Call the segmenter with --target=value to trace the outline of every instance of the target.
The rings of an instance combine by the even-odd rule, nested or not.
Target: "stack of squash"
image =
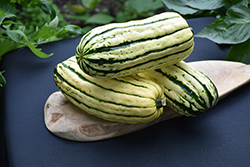
[[[158,118],[162,113],[165,106],[171,108],[182,115],[194,117],[203,113],[216,104],[218,100],[218,92],[213,82],[201,72],[182,61],[189,56],[193,50],[194,46],[194,39],[192,30],[184,18],[176,12],[166,12],[141,20],[131,21],[124,23],[114,23],[94,28],[83,36],[76,49],[76,55],[60,63],[55,67],[54,74],[54,79],[57,86],[67,99],[80,108],[90,114],[109,121],[128,123],[145,123],[150,122]]]

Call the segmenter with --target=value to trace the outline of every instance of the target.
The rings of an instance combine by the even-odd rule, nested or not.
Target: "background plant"
[[[81,0],[80,3],[74,4],[66,4],[64,7],[69,9],[63,14],[67,19],[79,20],[79,26],[83,27],[87,27],[86,29],[87,31],[92,28],[99,25],[107,24],[113,22],[124,22],[135,19],[139,19],[151,16],[155,14],[157,10],[164,11],[164,6],[161,0],[111,0],[107,1],[103,0]],[[72,12],[69,11],[74,11]]]
[[[226,60],[237,61],[242,62],[248,64],[250,63],[250,31],[249,33],[250,25],[250,15],[249,0],[213,0],[209,1],[205,0],[162,0],[163,2],[169,10],[173,10],[178,12],[184,16],[188,17],[193,16],[193,17],[210,16],[214,16],[218,18],[211,24],[206,27],[201,31],[196,34],[195,33],[195,37],[206,38],[218,44],[230,44],[231,46],[230,50],[226,56]]]
[[[54,4],[48,0],[32,0],[28,1],[24,0],[0,0],[0,47],[1,45],[0,54],[0,62],[3,56],[3,55],[12,50],[22,47],[27,47],[36,55],[41,58],[47,58],[53,55],[53,53],[48,54],[41,51],[41,49],[36,46],[42,43],[58,40],[64,38],[66,33],[66,37],[69,37],[68,34],[83,34],[82,30],[79,26],[67,24],[60,15],[60,12],[56,9]],[[3,70],[0,73],[0,86],[5,86],[6,81],[3,75]],[[20,12],[18,7],[22,7]],[[60,24],[59,22],[60,18],[61,20]]]

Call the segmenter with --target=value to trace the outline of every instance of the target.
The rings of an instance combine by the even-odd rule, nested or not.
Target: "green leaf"
[[[50,38],[50,37],[55,36],[57,28],[59,21],[58,17],[56,16],[51,22],[47,23],[43,26],[35,37],[35,38],[32,39],[39,39],[38,42],[39,43],[45,41]]]
[[[89,14],[90,13],[83,13],[85,14],[77,15],[73,15],[65,14],[64,16],[69,19],[80,20],[81,21],[85,21],[90,17]]]
[[[26,39],[24,40],[28,41],[28,39],[26,35],[20,30],[7,30],[6,32],[8,33],[6,33],[8,36],[9,37],[14,41],[18,43],[23,39]]]
[[[100,4],[101,0],[81,0],[82,4],[86,7],[92,10],[99,4]]]
[[[39,5],[40,7],[45,13],[50,15],[52,21],[56,16],[56,11],[51,2],[47,0],[39,0],[40,4]]]
[[[130,20],[134,20],[133,19],[138,17],[133,15],[129,12],[127,11],[126,11],[124,12],[118,12],[116,16],[116,20],[114,21],[119,22],[126,22]]]
[[[21,24],[10,20],[5,20],[7,21],[3,21],[2,24],[3,25],[12,24],[16,25]]]
[[[235,61],[242,62],[246,64],[250,64],[250,39],[242,43],[238,44],[232,45],[230,50],[227,55],[226,60],[231,61]]]
[[[65,33],[70,32],[76,34],[83,34],[82,28],[76,25],[67,25],[62,28],[57,32],[57,36],[61,35]]]
[[[5,37],[0,37],[0,47],[1,45],[0,54],[0,62],[2,58],[2,56],[11,51],[17,48],[18,47],[18,43],[17,43],[9,38]]]
[[[5,18],[15,17],[15,14],[16,10],[14,4],[7,3],[6,1],[2,0],[1,0],[0,5],[0,26]]]
[[[0,35],[1,35],[7,32],[6,31],[6,30],[0,27]]]
[[[224,18],[217,20],[213,23],[204,28],[204,29],[194,36],[197,36],[195,37],[207,38],[218,44],[236,44],[244,42],[250,38],[250,32],[249,34],[250,24],[250,9],[243,5],[239,4],[238,4],[231,7],[227,10],[227,16]]]
[[[34,45],[27,41],[27,45],[32,52],[37,56],[41,58],[47,58],[53,55],[53,53],[49,54],[47,54],[41,51],[41,48],[35,48],[38,47]]]
[[[162,0],[130,0],[132,1],[128,1],[130,7],[137,11],[138,13],[142,13],[158,9],[164,7],[162,2],[160,1]]]
[[[10,0],[11,3],[17,3],[21,5],[21,6],[25,6],[25,7],[29,5],[34,3],[34,1],[37,3],[37,0],[32,0],[29,1],[25,0]]]
[[[6,81],[3,75],[1,74],[5,71],[0,71],[0,86],[3,87],[5,86],[6,82]]]
[[[224,3],[226,3],[232,6],[233,5],[237,4],[241,4],[245,6],[248,6],[248,4],[250,1],[248,3],[248,0],[224,0]]]
[[[162,1],[167,7],[168,8],[178,12],[179,13],[183,15],[192,14],[193,14],[199,11],[200,10],[212,10],[217,9],[225,5],[224,1],[222,0],[191,0],[193,1],[187,0],[162,0]]]
[[[82,5],[72,4],[67,4],[68,7],[77,14],[83,14],[87,11],[86,10]]]
[[[183,0],[162,0],[162,1],[166,6],[167,8],[175,11],[183,15],[192,14],[196,13],[197,12],[199,11],[196,9],[191,8],[190,6],[184,5],[186,4],[181,1]]]
[[[194,8],[200,10],[212,10],[220,8],[225,5],[224,0],[190,0],[192,1],[188,0],[182,0],[184,4],[191,7],[192,8]]]
[[[114,17],[113,17],[109,15],[105,14],[98,13],[100,14],[96,14],[88,18],[86,21],[87,24],[91,23],[100,24],[106,24],[111,22],[114,21]]]

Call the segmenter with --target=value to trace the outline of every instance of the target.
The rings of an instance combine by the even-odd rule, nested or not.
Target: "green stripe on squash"
[[[79,67],[74,56],[58,64],[54,70],[54,79],[57,86],[64,95],[74,104],[83,110],[90,114],[109,121],[129,123],[143,123],[150,122],[158,118],[163,113],[163,107],[166,103],[164,94],[160,86],[151,80],[135,75],[110,79],[103,79],[91,77],[83,72]]]
[[[141,20],[132,21],[124,23],[114,23],[94,28],[82,38],[76,50],[76,54],[77,62],[82,70],[86,73],[94,77],[107,78],[113,78],[132,74],[145,71],[144,70],[156,69],[165,66],[171,65],[183,60],[190,55],[193,50],[194,44],[192,31],[189,27],[185,19],[178,14],[173,12],[167,12]]]
[[[152,80],[159,84],[162,88],[167,99],[167,105],[177,112],[183,115],[194,117],[200,115],[216,104],[218,100],[218,92],[216,87],[214,83],[204,74],[193,67],[192,67],[183,61],[180,62],[173,65],[154,70],[149,71],[138,74],[138,75]]]

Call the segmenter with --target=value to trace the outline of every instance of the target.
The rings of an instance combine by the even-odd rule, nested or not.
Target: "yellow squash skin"
[[[202,114],[210,108],[214,106],[218,101],[218,92],[216,87],[212,80],[205,75],[201,72],[183,61],[177,63],[177,64],[150,71],[145,72],[138,74],[141,76],[152,80],[159,84],[163,90],[166,97],[168,106],[177,112],[183,115],[188,116],[194,117]]]
[[[130,21],[123,23],[114,23],[96,27],[83,36],[77,47],[76,52],[77,63],[84,72],[94,77],[103,78],[114,78],[122,76],[129,75],[147,70],[151,70],[174,64],[188,57],[193,50],[194,46],[193,33],[186,20],[180,15],[174,12],[166,12],[141,20]]]
[[[65,96],[69,100],[74,104],[86,112],[90,114],[109,121],[128,123],[133,124],[150,122],[158,118],[162,114],[165,103],[165,97],[163,91],[159,85],[152,81],[136,75],[132,75],[124,77],[120,77],[111,79],[103,79],[91,77],[83,72],[79,67],[76,61],[76,57],[72,55],[72,57],[60,63],[55,67],[54,74],[54,80],[59,89]]]

